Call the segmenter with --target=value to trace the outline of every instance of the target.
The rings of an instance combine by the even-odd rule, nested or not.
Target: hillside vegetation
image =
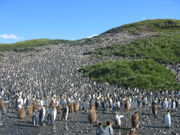
[[[70,42],[70,45],[91,45],[105,42],[113,36],[113,35],[121,33],[126,33],[132,35],[141,35],[144,33],[152,33],[148,35],[155,34],[156,32],[156,36],[158,33],[167,32],[175,32],[180,30],[180,20],[170,19],[157,19],[155,20],[147,20],[139,22],[128,24],[115,28],[109,30],[97,36],[95,36],[92,38],[86,38],[79,40],[75,40],[77,41]],[[118,38],[122,38],[117,36],[115,40],[114,40],[115,42]],[[104,36],[106,37],[103,37]]]
[[[106,61],[99,64],[91,65],[83,67],[81,70],[83,70],[85,76],[97,81],[104,82],[108,82],[111,84],[115,84],[121,86],[127,87],[144,89],[149,90],[176,90],[180,88],[180,86],[175,80],[175,75],[169,70],[152,60],[123,60],[119,61]]]
[[[20,42],[18,42],[10,44],[0,44],[0,51],[15,51],[19,52],[24,51],[30,51],[35,49],[35,47],[37,47],[47,45],[56,45],[64,43],[68,43],[71,41],[65,40],[58,40],[42,39],[37,39],[33,40],[28,40]]]
[[[91,79],[96,80],[102,82],[107,82],[111,84],[115,84],[121,86],[134,88],[136,87],[141,89],[150,90],[180,90],[180,85],[175,79],[175,74],[168,70],[160,64],[176,64],[180,62],[180,20],[162,19],[157,20],[147,20],[131,24],[124,25],[120,27],[114,28],[102,34],[102,36],[108,34],[112,35],[118,33],[123,32],[131,34],[139,34],[153,32],[151,33],[156,33],[154,36],[148,37],[139,38],[130,42],[126,44],[115,44],[110,46],[97,49],[91,52],[86,52],[86,54],[92,54],[106,56],[115,56],[128,57],[132,60],[112,61],[106,61],[98,64],[92,65],[87,66],[81,69],[84,71],[84,75],[91,78]]]
[[[176,32],[178,33],[165,34],[156,36],[155,37],[141,38],[131,42],[128,44],[118,44],[103,48],[96,49],[95,51],[89,53],[91,53],[101,55],[114,55],[119,56],[136,58],[147,59],[153,59],[158,62],[161,63],[176,63],[180,62],[180,32]]]
[[[147,20],[139,22],[128,24],[115,28],[109,30],[99,35],[92,38],[86,38],[79,40],[69,41],[71,40],[57,40],[43,39],[39,39],[23,41],[15,43],[9,44],[0,44],[0,51],[7,51],[11,50],[18,51],[26,51],[30,50],[35,47],[46,45],[50,45],[59,44],[63,43],[71,45],[88,45],[98,43],[100,43],[104,40],[100,38],[102,37],[101,36],[108,33],[114,33],[127,32],[133,34],[140,34],[146,32],[170,32],[179,31],[180,29],[180,20],[170,19],[157,19],[155,20]],[[25,49],[22,49],[23,48]]]
[[[176,31],[180,30],[180,20],[170,19],[156,19],[152,20],[146,20],[139,22],[127,24],[119,27],[113,28],[101,34],[104,35],[102,34],[112,33],[127,32],[133,34],[141,34],[141,32],[145,33],[146,32],[167,32]]]

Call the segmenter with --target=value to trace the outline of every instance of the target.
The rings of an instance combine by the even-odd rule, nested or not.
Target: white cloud
[[[98,35],[96,34],[94,34],[90,36],[87,38],[91,38]]]
[[[2,34],[1,33],[0,38],[5,39],[12,39],[17,40],[21,38],[19,37],[14,34]]]

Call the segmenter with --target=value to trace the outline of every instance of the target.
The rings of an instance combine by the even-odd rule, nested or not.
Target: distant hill
[[[68,43],[71,41],[67,40],[58,40],[42,39],[36,39],[32,40],[28,40],[14,43],[10,44],[0,44],[0,51],[14,51],[18,52],[25,51],[29,51],[34,50],[35,47],[38,47],[46,45],[55,45]]]
[[[156,19],[154,20],[147,20],[129,24],[123,25],[119,27],[115,28],[113,28],[101,34],[91,38],[86,38],[78,40],[73,41],[67,40],[62,40],[58,39],[54,40],[46,39],[38,39],[23,41],[10,44],[5,44],[0,44],[0,51],[7,51],[12,50],[16,51],[20,51],[24,50],[22,48],[29,48],[37,47],[45,45],[63,44],[76,45],[88,45],[102,43],[108,41],[110,41],[108,43],[116,41],[120,38],[126,38],[127,35],[122,35],[122,33],[130,35],[140,35],[147,34],[147,36],[149,36],[153,35],[152,33],[172,32],[179,31],[180,29],[180,20],[170,19]],[[121,35],[121,36],[119,35],[120,33]],[[6,45],[7,45],[9,46],[7,47]],[[27,50],[25,49],[27,51],[29,50],[27,49]]]
[[[103,44],[107,44],[112,45],[110,44],[120,43],[124,42],[127,43],[132,40],[142,37],[150,37],[154,35],[158,35],[164,33],[176,32],[180,31],[180,20],[170,19],[155,19],[153,20],[146,20],[134,23],[132,23],[120,26],[120,27],[113,28],[96,36],[92,38],[79,40],[75,42],[72,42],[72,45],[80,45]]]

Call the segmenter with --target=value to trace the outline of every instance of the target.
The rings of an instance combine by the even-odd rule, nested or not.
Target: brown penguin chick
[[[97,121],[96,110],[92,107],[89,111],[88,115],[88,119],[90,123],[95,123]]]
[[[131,108],[131,106],[128,100],[129,99],[126,99],[124,105],[124,107],[127,113]]]
[[[72,112],[74,112],[75,111],[74,104],[73,102],[71,106],[72,108]]]
[[[6,105],[4,104],[6,103],[2,100],[0,100],[0,111],[4,110]]]
[[[52,108],[52,110],[55,106],[54,100],[51,100],[49,104],[50,108]]]
[[[71,103],[67,106],[69,107],[69,112],[72,113],[74,112],[74,105],[75,104]]]
[[[131,129],[130,133],[128,134],[131,135],[138,135],[138,134],[135,129]]]
[[[31,105],[27,107],[26,110],[26,114],[30,116],[32,116],[33,110],[33,109],[32,105]]]
[[[94,104],[90,104],[90,108],[94,110],[96,110],[96,105]]]
[[[74,111],[77,111],[75,112],[79,111],[79,104],[78,103],[74,103]]]
[[[59,114],[63,113],[62,112],[62,105],[57,105],[56,107],[58,115]]]
[[[24,107],[23,107],[19,109],[18,112],[18,118],[20,119],[24,119],[26,115]]]
[[[152,103],[152,112],[155,117],[157,117],[157,104],[156,103]]]
[[[134,128],[138,128],[140,123],[140,117],[138,113],[136,112],[132,115],[131,119],[132,127]]]
[[[33,111],[38,110],[39,109],[39,105],[35,102],[34,103],[33,101],[32,106]]]

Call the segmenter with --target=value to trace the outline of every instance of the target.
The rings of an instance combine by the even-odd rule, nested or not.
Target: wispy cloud
[[[99,34],[91,34],[93,35],[83,37],[77,38],[72,38],[69,40],[77,40],[87,38],[91,38],[97,36]]]
[[[96,34],[94,34],[90,36],[87,38],[91,38],[98,35]]]
[[[19,37],[14,34],[0,34],[0,38],[3,39],[12,39],[17,40],[21,38]]]

